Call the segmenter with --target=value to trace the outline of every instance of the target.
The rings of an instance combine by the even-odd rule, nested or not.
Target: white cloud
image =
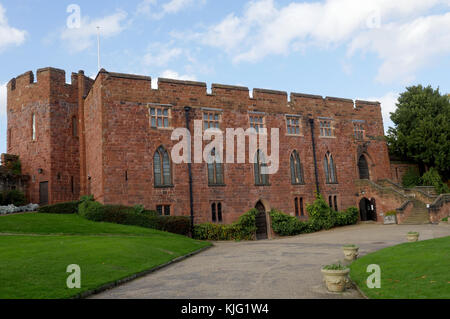
[[[167,69],[160,74],[159,78],[165,78],[179,80],[184,80],[195,81],[197,80],[195,76],[194,75],[184,74],[186,75],[181,75],[177,72],[173,70]],[[152,87],[153,89],[157,89],[158,88],[157,84],[157,80],[155,79],[156,80],[152,80]]]
[[[392,82],[395,80],[401,80],[405,84],[413,81],[415,71],[428,64],[430,64],[439,57],[450,53],[450,12],[443,15],[436,15],[417,18],[411,22],[400,24],[394,23],[388,24],[380,28],[367,31],[360,34],[352,40],[349,49],[350,56],[359,50],[376,52],[383,62],[378,71],[377,81],[384,83]]]
[[[168,45],[161,43],[153,43],[149,48],[149,52],[143,57],[143,62],[145,66],[158,67],[165,67],[170,62],[175,59],[179,57],[183,54],[183,50],[179,48],[172,48]]]
[[[100,27],[100,37],[106,38],[114,36],[122,32],[125,28],[123,22],[127,16],[127,12],[119,11],[114,14],[105,17],[92,20],[85,15],[82,19],[80,28],[64,28],[61,34],[61,39],[67,42],[71,50],[78,52],[85,50],[94,44],[97,34],[97,26]]]
[[[206,3],[206,0],[171,0],[162,4],[160,8],[157,9],[158,4],[158,0],[144,0],[139,3],[136,10],[137,14],[143,14],[149,16],[154,19],[161,19],[168,14],[173,14],[177,13],[186,8],[195,4],[202,4]]]
[[[381,104],[383,120],[385,132],[387,132],[389,128],[394,126],[394,124],[391,120],[390,117],[390,113],[395,111],[397,108],[396,104],[398,100],[399,96],[399,94],[394,92],[389,92],[383,96],[379,97],[374,97],[364,98],[361,100],[372,101],[379,101]]]
[[[2,117],[6,115],[7,93],[7,84],[1,84],[0,82],[0,117]]]
[[[0,52],[8,47],[13,45],[18,46],[25,42],[26,35],[26,31],[20,30],[9,26],[8,21],[6,15],[6,11],[0,3]]]
[[[378,79],[386,82],[410,76],[405,70],[412,66],[412,73],[438,54],[449,52],[450,41],[448,41],[450,33],[448,14],[426,16],[430,12],[444,4],[450,4],[450,0],[363,0],[327,0],[320,2],[293,2],[281,7],[273,0],[254,0],[249,3],[241,15],[231,13],[218,23],[199,33],[186,33],[180,36],[189,39],[195,39],[201,43],[222,49],[232,56],[234,62],[256,62],[270,55],[285,55],[299,50],[303,51],[312,46],[327,49],[343,45],[348,46],[350,54],[360,50],[374,51],[383,60]],[[394,74],[392,66],[397,64],[401,60],[402,73]]]

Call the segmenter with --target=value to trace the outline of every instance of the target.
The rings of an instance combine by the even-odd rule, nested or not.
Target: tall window
[[[149,109],[150,115],[151,128],[168,128],[170,124],[170,115],[169,108],[167,107],[161,107],[155,108],[157,107],[153,107]]]
[[[72,135],[73,137],[77,137],[78,135],[78,125],[77,118],[78,117],[74,116],[72,118]]]
[[[324,168],[326,180],[326,183],[331,184],[337,183],[336,173],[336,169],[332,155],[328,152],[327,153],[324,158]]]
[[[253,128],[259,133],[264,126],[264,117],[261,115],[251,115],[249,116],[250,122],[250,127]]]
[[[286,116],[287,128],[287,134],[292,135],[300,135],[300,119],[299,117],[291,116]]]
[[[360,123],[354,123],[354,135],[355,139],[359,140],[363,140],[364,138],[364,128],[362,124]]]
[[[328,199],[329,199],[329,207],[335,210],[336,211],[338,211],[338,209],[337,196],[335,195],[330,195]]]
[[[295,197],[294,201],[295,209],[295,213],[296,217],[302,216],[301,217],[305,216],[304,213],[303,201],[303,197]]]
[[[332,121],[330,120],[320,120],[320,136],[323,137],[330,137],[334,136],[334,129],[332,125]]]
[[[213,128],[219,129],[220,127],[220,116],[218,113],[214,112],[205,112],[204,115],[203,119],[204,129],[205,130]]]
[[[211,206],[211,212],[212,222],[221,222],[223,221],[222,210],[222,203],[218,202],[219,203],[212,203]]]
[[[32,140],[35,141],[36,139],[36,117],[34,113],[32,115]]]
[[[255,184],[258,185],[269,185],[269,179],[268,174],[264,174],[264,168],[267,168],[267,165],[265,157],[262,151],[258,150],[255,155],[254,171],[255,177]]]
[[[214,148],[211,152],[210,156],[208,158],[208,165],[207,163],[208,170],[208,181],[209,185],[222,185],[224,184],[223,169],[223,164],[219,154],[217,154],[215,149]]]
[[[302,168],[299,155],[297,151],[293,151],[290,158],[291,179],[292,184],[302,184],[304,183],[303,178]]]
[[[154,170],[155,186],[161,187],[168,186],[172,186],[171,165],[169,155],[167,151],[161,146],[156,150],[154,157]]]

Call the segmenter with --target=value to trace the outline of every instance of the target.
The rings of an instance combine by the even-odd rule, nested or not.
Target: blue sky
[[[445,93],[450,93],[450,0],[325,0],[321,1],[265,0],[244,1],[240,0],[160,0],[100,1],[0,0],[0,152],[6,152],[6,83],[12,78],[26,71],[51,66],[66,70],[68,82],[71,72],[84,71],[93,78],[97,72],[97,53],[96,26],[100,26],[101,38],[101,66],[110,71],[149,75],[153,78],[162,77],[196,80],[204,82],[240,85],[244,86],[348,98],[377,100],[382,102],[385,127],[389,126],[388,112],[394,111],[396,98],[408,85],[420,84],[438,87]],[[66,12],[71,3],[80,8],[80,25],[72,25],[74,11]]]

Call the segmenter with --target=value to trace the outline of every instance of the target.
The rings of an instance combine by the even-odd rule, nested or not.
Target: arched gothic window
[[[266,159],[265,158],[264,153],[260,150],[258,150],[255,155],[254,171],[255,177],[255,184],[258,185],[269,185],[269,179],[268,174],[264,174],[263,169],[267,167]]]
[[[331,184],[337,183],[336,170],[335,164],[332,155],[328,151],[324,158],[324,170],[326,179],[326,183]]]
[[[292,184],[302,184],[304,183],[302,166],[300,160],[300,158],[298,152],[294,150],[291,155],[290,160],[291,180]]]
[[[207,163],[208,171],[208,181],[209,185],[222,185],[224,184],[223,163],[219,155],[214,148],[211,152],[210,156],[208,158],[208,165]]]
[[[155,153],[154,158],[154,170],[155,186],[161,187],[170,186],[172,185],[172,180],[171,167],[170,158],[168,153],[161,145]]]

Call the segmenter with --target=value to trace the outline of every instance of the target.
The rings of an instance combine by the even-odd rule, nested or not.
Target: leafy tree
[[[388,135],[388,143],[391,153],[405,160],[411,160],[418,164],[423,173],[425,167],[435,167],[441,174],[445,180],[450,179],[450,100],[449,96],[440,94],[439,89],[434,90],[431,86],[425,87],[420,85],[408,87],[400,96],[397,105],[397,110],[391,114],[391,120],[395,123],[395,128],[389,128]]]

